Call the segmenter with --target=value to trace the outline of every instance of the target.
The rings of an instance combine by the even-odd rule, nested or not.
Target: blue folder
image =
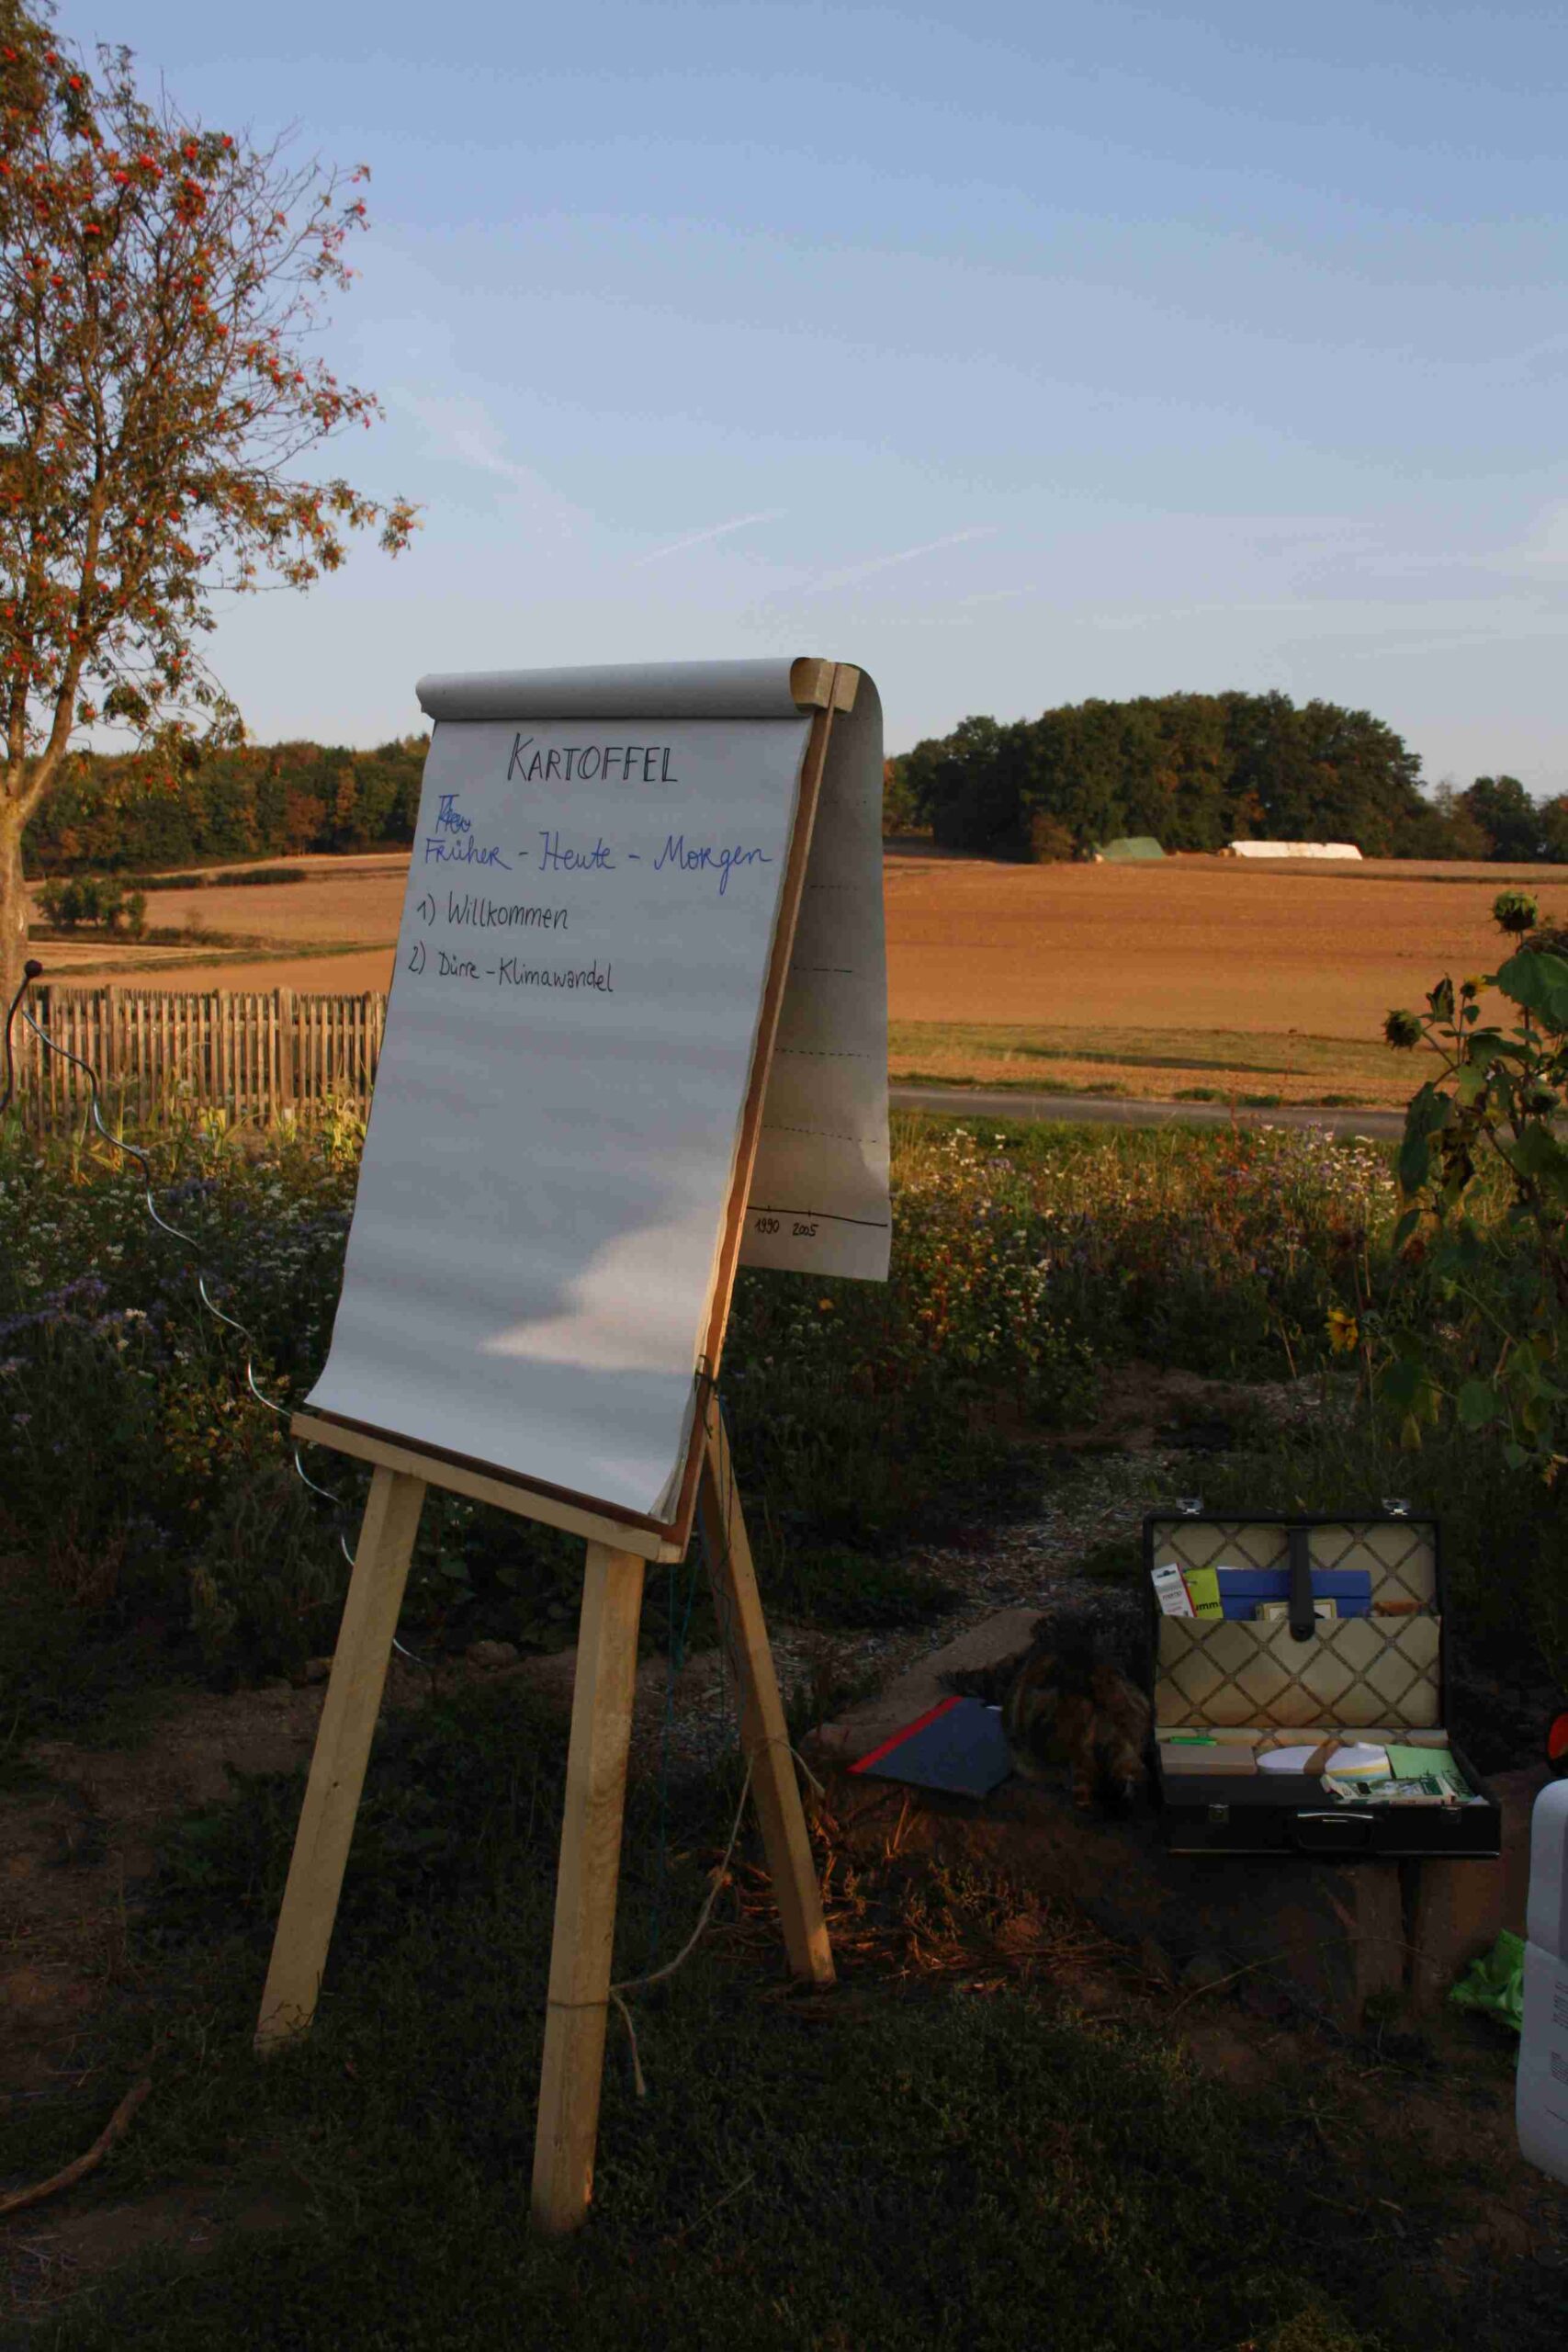
[[[984,1797],[1009,1777],[1013,1768],[998,1709],[972,1697],[955,1695],[943,1701],[850,1767],[851,1771],[942,1792]]]
[[[1251,1619],[1256,1617],[1258,1602],[1290,1600],[1289,1569],[1282,1566],[1277,1568],[1218,1568],[1218,1582],[1223,1615],[1226,1618]],[[1371,1576],[1368,1570],[1312,1569],[1311,1588],[1314,1598],[1333,1598],[1339,1618],[1371,1614]]]

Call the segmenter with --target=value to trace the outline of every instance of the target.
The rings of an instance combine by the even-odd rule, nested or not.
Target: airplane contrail
[[[954,545],[995,535],[998,526],[975,526],[826,574],[812,585],[807,593],[820,593],[840,586],[852,584],[879,571]]]
[[[749,526],[782,518],[784,510],[771,510],[741,516],[678,538],[657,548],[634,560],[630,568],[639,569],[687,549],[716,539]]]

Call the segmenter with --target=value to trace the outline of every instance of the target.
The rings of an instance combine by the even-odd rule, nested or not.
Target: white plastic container
[[[1559,2180],[1568,2183],[1568,1780],[1551,1782],[1539,1796],[1532,1814],[1531,1856],[1523,1993],[1523,2018],[1517,2089],[1517,2125],[1523,2155]]]

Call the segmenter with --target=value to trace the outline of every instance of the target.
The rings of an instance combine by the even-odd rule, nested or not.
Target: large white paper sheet
[[[694,1365],[712,1280],[809,721],[786,719],[439,721],[427,763],[387,1027],[329,1362],[309,1404],[656,1520],[668,1519],[693,1408]]]
[[[742,1241],[743,1263],[876,1280],[887,1278],[890,1242],[886,986],[881,821],[883,748],[881,708],[873,684],[863,676],[853,710],[834,719],[767,1093]]]

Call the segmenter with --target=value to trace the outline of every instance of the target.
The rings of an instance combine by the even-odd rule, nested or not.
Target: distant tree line
[[[427,740],[414,735],[367,752],[303,742],[244,747],[208,753],[193,764],[176,767],[136,757],[83,754],[30,820],[24,842],[29,873],[144,872],[193,862],[218,863],[312,851],[349,851],[412,842]]]
[[[1568,863],[1568,794],[1538,805],[1512,775],[1480,776],[1464,791],[1441,784],[1428,797],[1419,790],[1419,762],[1393,729],[1371,715],[1314,701],[1298,709],[1286,695],[1234,693],[1065,705],[1027,722],[968,717],[946,738],[927,740],[885,765],[884,831],[930,831],[940,844],[995,855],[1055,859],[1079,856],[1122,834],[1152,834],[1167,849],[1216,850],[1236,838],[1352,840],[1369,855]],[[142,756],[83,753],[28,825],[23,844],[31,875],[148,873],[192,863],[220,864],[310,852],[344,852],[412,842],[428,738],[416,734],[366,752],[299,741],[213,751],[177,767]]]
[[[1444,785],[1428,797],[1420,789],[1420,762],[1393,729],[1371,714],[1315,700],[1298,707],[1284,695],[1233,692],[1069,704],[1009,725],[979,716],[887,763],[884,831],[929,830],[939,844],[997,855],[1055,859],[1080,856],[1121,835],[1153,835],[1168,850],[1213,851],[1236,839],[1348,841],[1370,855],[1568,862],[1568,795],[1539,807],[1512,776],[1481,777],[1462,793]]]

